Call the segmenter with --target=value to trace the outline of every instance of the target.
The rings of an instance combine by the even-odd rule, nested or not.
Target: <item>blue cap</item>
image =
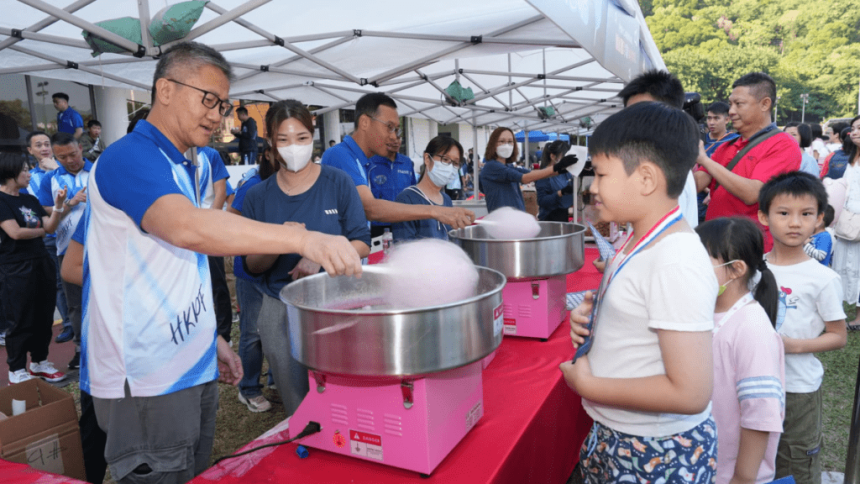
[[[298,445],[296,449],[296,453],[299,457],[299,458],[303,459],[308,457],[309,453],[306,447],[302,445]]]

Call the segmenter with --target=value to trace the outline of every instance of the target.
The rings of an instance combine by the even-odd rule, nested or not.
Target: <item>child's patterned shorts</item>
[[[641,437],[618,432],[595,421],[582,447],[580,455],[584,481],[589,484],[606,483],[662,484],[679,483],[709,484],[715,482],[716,474],[717,441],[716,428],[713,418],[709,417],[702,423],[689,431],[666,437]]]

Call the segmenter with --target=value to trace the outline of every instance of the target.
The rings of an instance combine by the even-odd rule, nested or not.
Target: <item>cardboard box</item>
[[[73,396],[44,382],[40,379],[34,379],[0,389],[0,410],[10,418],[0,421],[0,458],[13,462],[27,464],[37,469],[81,480],[86,480],[78,421],[78,417]],[[12,418],[12,399],[26,401],[26,412]]]

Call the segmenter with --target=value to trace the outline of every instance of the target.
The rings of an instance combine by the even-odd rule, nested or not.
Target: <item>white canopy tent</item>
[[[399,103],[401,116],[428,118],[441,124],[464,123],[473,126],[497,125],[581,134],[621,107],[615,96],[627,80],[648,68],[665,68],[635,0],[437,0],[429,2],[378,0],[361,4],[344,0],[323,0],[311,3],[276,0],[219,0],[207,3],[202,15],[185,39],[207,43],[223,53],[235,68],[238,80],[231,85],[231,97],[266,101],[293,98],[310,105],[325,106],[316,113],[349,107],[365,92],[385,91]],[[154,48],[146,30],[152,14],[178,0],[57,0],[0,0],[0,74],[29,74],[101,86],[149,90],[157,56],[167,45]],[[126,16],[143,19],[141,45],[100,28],[93,23]],[[83,29],[126,50],[122,54],[105,53],[95,59],[81,35]],[[474,91],[474,99],[460,101],[449,96],[444,89],[455,80]],[[551,107],[555,114],[538,111],[540,107]]]

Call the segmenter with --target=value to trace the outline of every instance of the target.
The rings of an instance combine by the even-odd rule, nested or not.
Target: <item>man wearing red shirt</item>
[[[697,189],[700,193],[706,187],[710,187],[711,199],[705,220],[729,216],[744,216],[754,221],[763,231],[767,252],[772,246],[772,240],[768,230],[760,224],[757,217],[759,192],[764,183],[777,174],[800,169],[801,151],[788,134],[782,132],[771,135],[772,130],[779,130],[772,121],[771,112],[776,96],[775,83],[771,77],[761,72],[755,72],[743,76],[734,82],[732,93],[729,98],[730,105],[729,116],[740,137],[736,141],[722,144],[709,159],[701,143],[698,160],[699,168],[695,175]],[[736,155],[748,145],[768,135],[772,136],[760,142],[745,154],[732,169],[726,168]]]

